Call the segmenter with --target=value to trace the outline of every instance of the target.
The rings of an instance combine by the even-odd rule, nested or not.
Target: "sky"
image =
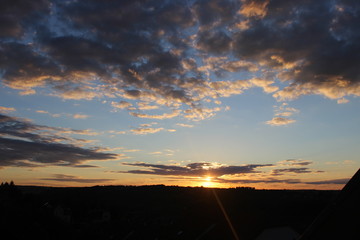
[[[315,1],[261,0],[83,0],[2,0],[0,7],[0,181],[13,181],[18,185],[67,186],[118,185],[146,185],[159,184],[184,186],[229,187],[247,186],[263,189],[341,189],[360,166],[360,2],[356,0],[321,0]]]

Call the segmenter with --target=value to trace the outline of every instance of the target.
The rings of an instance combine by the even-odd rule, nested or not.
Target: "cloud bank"
[[[281,161],[277,164],[252,164],[236,166],[222,164],[210,162],[198,162],[190,163],[184,166],[178,165],[152,164],[141,162],[130,163],[128,162],[121,163],[126,166],[132,166],[140,169],[129,170],[125,171],[113,171],[113,173],[122,173],[142,175],[150,175],[165,176],[174,179],[182,180],[186,179],[192,181],[204,181],[204,179],[210,177],[212,182],[219,183],[250,184],[263,183],[272,184],[270,183],[293,184],[319,185],[336,184],[345,184],[350,179],[334,179],[318,181],[306,181],[288,177],[300,176],[306,174],[316,174],[323,173],[324,171],[312,169],[304,166],[312,165],[312,161],[299,159],[289,159],[287,160]],[[151,154],[161,154],[161,152],[155,152]]]
[[[256,164],[240,166],[230,166],[212,163],[206,162],[201,162],[199,163],[191,163],[185,166],[171,165],[152,164],[142,163],[123,163],[123,165],[130,166],[141,167],[145,168],[142,170],[138,170],[120,171],[121,173],[142,174],[159,175],[185,177],[183,176],[194,177],[200,177],[207,176],[216,177],[220,177],[224,175],[233,175],[251,173],[257,173],[256,169],[263,167],[272,166],[272,164]]]

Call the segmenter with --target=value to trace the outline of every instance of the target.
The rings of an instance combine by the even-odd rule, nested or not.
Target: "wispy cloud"
[[[130,131],[135,134],[139,135],[143,135],[155,133],[159,132],[164,130],[164,128],[159,128],[143,127],[138,127],[140,128],[131,129]]]
[[[293,184],[313,185],[328,185],[332,184],[337,185],[345,185],[350,179],[346,178],[342,179],[333,179],[321,181],[306,181],[298,179],[285,179],[277,178],[247,179],[224,179],[218,178],[212,180],[221,183],[226,183],[247,184],[255,184],[260,183],[273,184],[275,183],[284,184],[295,185]]]
[[[68,182],[87,183],[102,183],[111,181],[114,179],[108,179],[90,178],[84,178],[76,176],[71,175],[59,174],[53,174],[52,177],[46,178],[41,178],[41,180],[52,181],[64,182]]]
[[[143,118],[154,119],[160,119],[158,120],[166,119],[170,119],[175,117],[179,115],[181,111],[177,110],[170,113],[166,113],[159,115],[153,115],[145,114],[141,113],[129,112],[129,114],[135,117]]]
[[[309,165],[313,163],[313,161],[300,159],[286,159],[288,160],[280,161],[279,163],[280,165],[289,166],[287,165],[294,166],[305,166]]]
[[[177,123],[176,125],[181,127],[192,128],[195,126],[190,124]]]
[[[89,115],[81,114],[74,114],[73,117],[75,119],[85,119],[89,118]]]
[[[90,165],[84,165],[84,163],[90,160],[111,160],[123,157],[117,154],[100,152],[93,148],[84,148],[79,146],[88,141],[83,139],[76,139],[58,133],[64,130],[60,128],[54,128],[42,125],[38,125],[24,119],[16,118],[0,114],[0,146],[0,167],[14,166],[25,167],[40,167],[53,165],[62,166],[67,166],[90,167]],[[67,130],[76,132],[77,131],[82,132],[82,130]]]
[[[283,117],[275,117],[270,120],[266,122],[266,124],[274,126],[281,126],[290,124],[296,122],[296,120]]]
[[[16,111],[16,109],[12,107],[6,107],[0,106],[0,113],[6,113]]]
[[[308,168],[303,167],[301,168],[291,168],[275,169],[272,171],[272,175],[282,175],[292,173],[298,174],[309,173],[320,173],[324,171],[315,171]]]
[[[43,110],[37,110],[35,111],[36,113],[45,114],[55,118],[62,117],[70,117],[74,119],[86,119],[90,117],[90,116],[85,114],[81,114],[77,113],[78,114],[61,113],[51,113],[47,111]]]

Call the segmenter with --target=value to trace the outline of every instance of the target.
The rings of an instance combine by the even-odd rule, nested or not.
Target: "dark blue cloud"
[[[69,137],[62,137],[55,134],[45,134],[45,131],[51,130],[53,132],[59,131],[59,129],[41,125],[37,125],[25,120],[7,116],[0,114],[0,167],[16,166],[19,167],[40,167],[52,165],[53,166],[65,166],[85,168],[96,166],[85,164],[83,163],[90,160],[108,160],[117,158],[116,154],[100,152],[95,149],[89,149],[77,146],[67,142],[74,140]]]
[[[138,163],[123,163],[123,165],[139,167],[143,167],[143,170],[138,170],[120,171],[119,173],[144,174],[156,175],[177,176],[177,177],[190,176],[194,177],[205,176],[219,177],[225,175],[232,175],[241,174],[254,173],[258,172],[257,169],[262,167],[273,166],[272,164],[256,164],[240,166],[217,166],[211,163],[207,162],[202,162],[198,163],[191,163],[185,166],[167,165],[156,164]]]

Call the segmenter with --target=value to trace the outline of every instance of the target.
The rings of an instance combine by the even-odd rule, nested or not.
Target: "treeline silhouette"
[[[65,188],[26,186],[17,186],[12,182],[0,184],[0,223],[2,236],[9,236],[8,239],[104,239],[232,239],[233,236],[216,199],[213,195],[215,191],[241,239],[254,239],[265,227],[288,226],[301,233],[333,198],[337,195],[339,191],[291,190],[257,190],[253,188],[245,187],[226,189],[215,189],[199,187],[184,187],[159,185],[143,186],[101,186],[74,188]]]

